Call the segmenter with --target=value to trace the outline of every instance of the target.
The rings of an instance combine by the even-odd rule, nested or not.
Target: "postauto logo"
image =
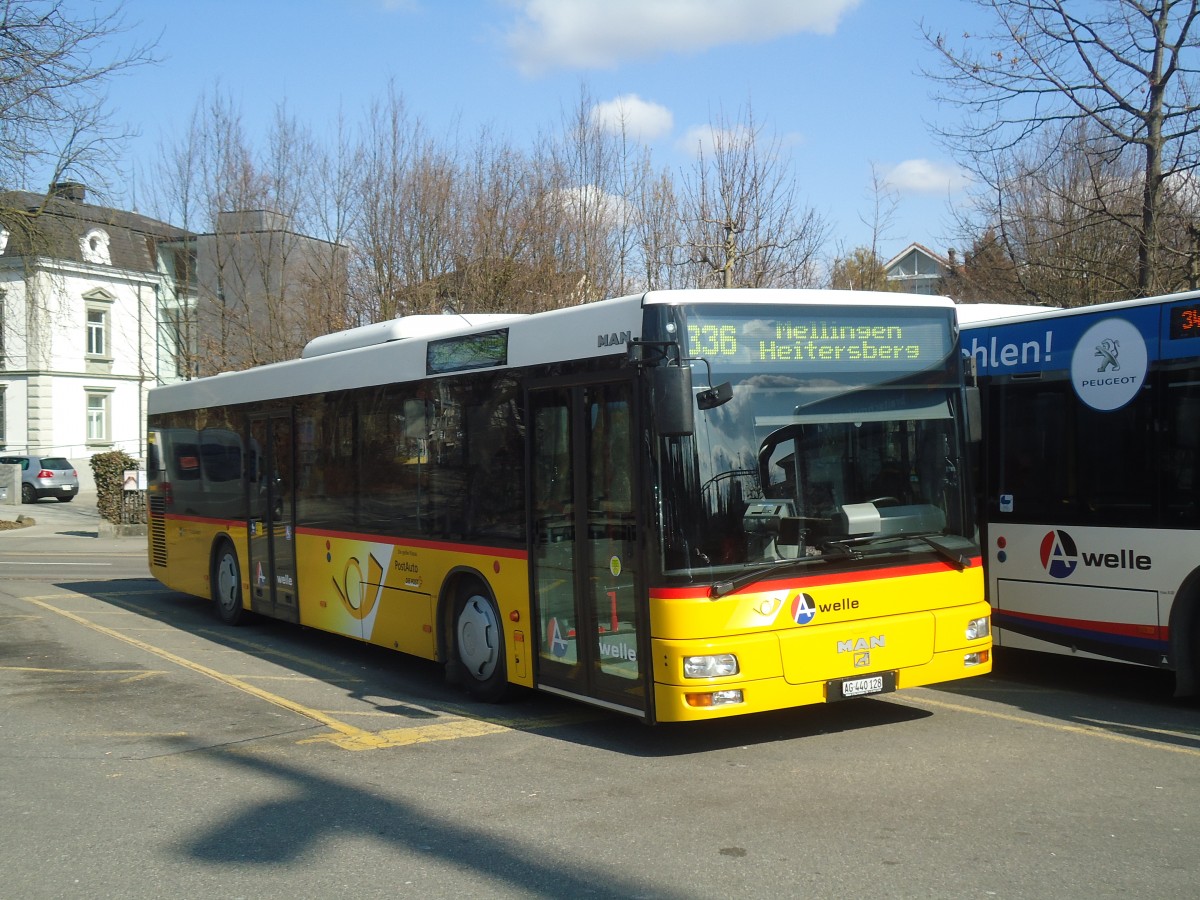
[[[1074,540],[1066,531],[1056,529],[1049,532],[1043,537],[1040,547],[1040,557],[1042,565],[1050,576],[1061,579],[1070,576],[1075,570],[1078,564],[1078,551]]]

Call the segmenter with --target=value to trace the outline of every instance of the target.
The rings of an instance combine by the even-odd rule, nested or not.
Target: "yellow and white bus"
[[[254,612],[446,663],[447,673],[480,699],[497,700],[513,684],[549,691],[656,722],[688,721],[826,702],[989,672],[990,624],[967,481],[967,401],[953,305],[945,300],[859,292],[729,290],[653,292],[533,315],[408,317],[318,338],[296,360],[157,388],[149,396],[150,571],[168,587],[213,599],[220,618],[234,624]]]

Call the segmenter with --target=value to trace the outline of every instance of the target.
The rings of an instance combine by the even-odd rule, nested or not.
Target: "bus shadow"
[[[210,601],[171,591],[149,578],[117,581],[59,583],[59,587],[198,636],[215,645],[252,656],[341,690],[346,701],[364,704],[374,716],[370,730],[383,731],[458,717],[637,757],[683,756],[736,747],[780,742],[889,726],[929,717],[935,713],[906,704],[889,702],[886,696],[789,710],[648,727],[638,719],[549,694],[517,687],[505,703],[490,704],[473,701],[461,688],[445,683],[442,665],[339,636],[274,620],[255,618],[246,626],[226,627],[215,619]]]
[[[996,648],[993,657],[993,672],[988,676],[935,686],[931,690],[1015,708],[1026,713],[1120,736],[1200,751],[1200,723],[1196,698],[1174,698],[1174,674],[1165,670],[1009,648]]]
[[[680,757],[735,748],[801,740],[856,731],[883,728],[930,717],[932,712],[877,698],[861,698],[843,703],[731,717],[709,721],[665,724],[649,727],[634,719],[613,714],[609,718],[555,729],[553,736],[562,740],[625,755],[646,758]]]

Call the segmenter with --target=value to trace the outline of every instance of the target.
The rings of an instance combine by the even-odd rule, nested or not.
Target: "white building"
[[[942,280],[952,268],[952,260],[942,257],[919,243],[912,243],[884,264],[886,278],[898,290],[909,293],[928,295],[935,295],[939,293]]]
[[[174,272],[182,251],[186,255],[189,232],[133,213],[87,204],[84,185],[56,183],[48,196],[25,192],[5,192],[0,198],[0,378],[0,448],[65,456],[75,462],[83,485],[91,486],[92,474],[88,460],[93,454],[119,449],[142,461],[145,457],[145,402],[148,389],[158,382],[178,378],[172,340],[162,331],[163,311],[189,303],[186,283],[178,291]]]

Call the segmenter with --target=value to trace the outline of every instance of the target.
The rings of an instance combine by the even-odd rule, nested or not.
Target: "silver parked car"
[[[79,492],[79,483],[77,471],[71,462],[64,457],[25,455],[2,455],[0,459],[0,464],[15,464],[21,466],[21,497],[23,503],[33,503],[44,497],[53,497],[61,502],[70,502]]]

